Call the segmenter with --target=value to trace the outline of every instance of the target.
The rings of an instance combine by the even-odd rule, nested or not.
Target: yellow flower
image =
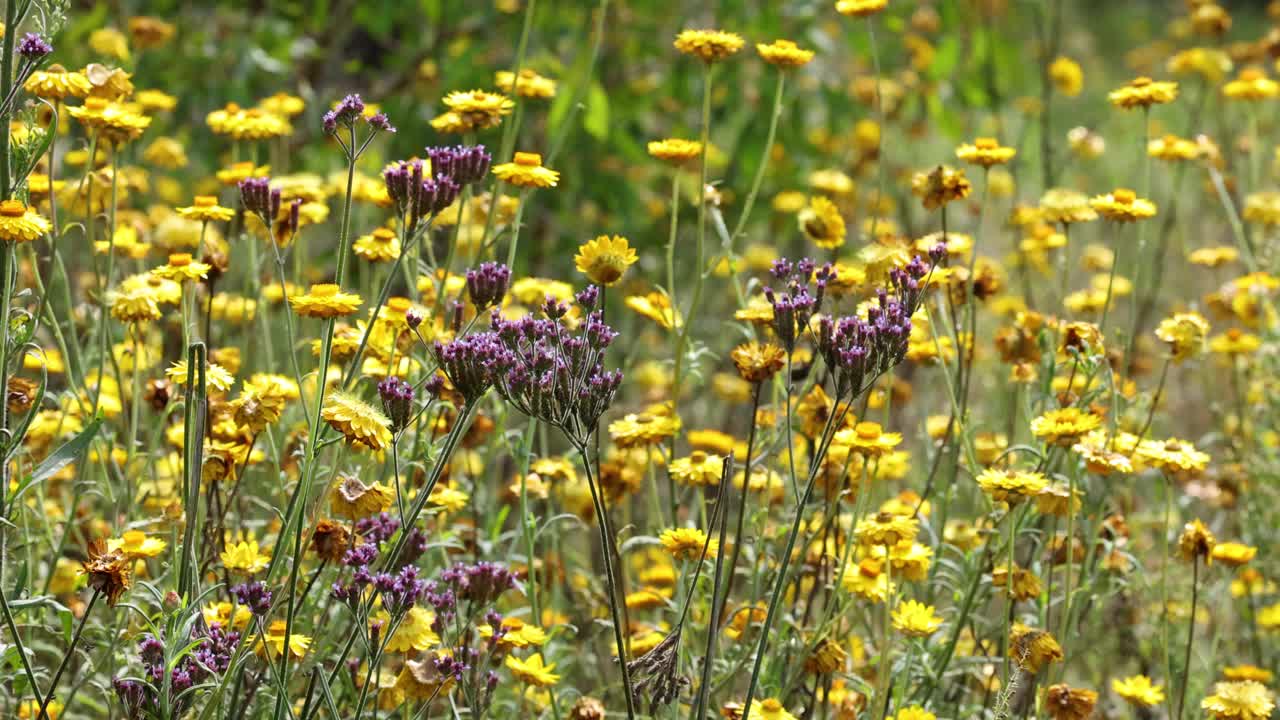
[[[814,57],[814,51],[801,49],[793,41],[782,39],[769,44],[757,44],[756,48],[761,57],[768,63],[786,69],[797,68],[809,63]]]
[[[1226,542],[1218,543],[1212,547],[1211,558],[1233,568],[1243,566],[1257,556],[1258,548],[1235,542]]]
[[[1053,720],[1085,720],[1092,715],[1098,698],[1098,693],[1087,689],[1073,688],[1064,683],[1051,685],[1047,690],[1045,696],[1046,711]]]
[[[51,228],[50,222],[31,208],[16,200],[6,200],[0,203],[0,239],[12,243],[22,243],[29,242],[50,232]]]
[[[698,57],[706,63],[712,63],[726,58],[738,52],[744,46],[744,40],[738,34],[717,30],[685,30],[678,34],[673,46],[682,53]]]
[[[1178,86],[1176,82],[1164,81],[1154,81],[1148,77],[1142,76],[1134,79],[1128,84],[1109,93],[1108,98],[1112,105],[1124,109],[1131,109],[1137,107],[1148,108],[1153,105],[1170,103],[1178,96]]]
[[[765,698],[757,702],[753,701],[750,713],[745,720],[798,720],[795,716],[788,711],[777,698]]]
[[[168,264],[151,269],[151,273],[157,277],[181,283],[187,281],[205,278],[211,268],[209,264],[194,260],[190,253],[177,253],[169,255]]]
[[[374,483],[367,485],[354,476],[341,477],[330,494],[330,500],[333,513],[338,516],[355,520],[375,515],[388,509],[394,497],[392,489],[379,483]]]
[[[1047,663],[1059,662],[1064,658],[1061,646],[1051,634],[1045,631],[1031,628],[1019,622],[1015,622],[1011,631],[1010,646],[1010,655],[1022,669],[1032,673],[1037,673]]]
[[[1203,559],[1211,563],[1216,540],[1213,534],[1198,518],[1185,524],[1178,541],[1178,548],[1180,556],[1185,560]]]
[[[918,532],[918,523],[914,518],[885,512],[879,512],[859,520],[853,534],[861,546],[883,546],[892,547],[904,542],[913,540]]]
[[[398,258],[401,253],[401,245],[398,235],[393,231],[387,228],[379,227],[371,233],[360,237],[353,243],[352,250],[359,257],[371,262],[389,262]]]
[[[850,451],[858,453],[868,458],[873,457],[879,457],[889,453],[902,442],[902,436],[898,433],[885,433],[879,423],[868,421],[858,422],[853,428],[848,428],[838,431],[833,438],[833,444],[847,447]]]
[[[942,618],[938,617],[933,606],[924,604],[914,600],[908,600],[899,604],[892,614],[893,627],[900,632],[910,637],[922,638],[930,636],[940,628],[943,622]]]
[[[512,162],[500,164],[494,167],[492,171],[495,176],[504,181],[520,187],[543,188],[555,187],[560,179],[558,172],[542,166],[542,156],[536,153],[516,152]]]
[[[703,546],[707,545],[707,557],[715,557],[718,552],[718,542],[714,540],[709,541],[704,531],[696,528],[675,528],[664,530],[658,538],[665,550],[678,560],[695,560],[702,556]]]
[[[585,275],[593,282],[606,287],[615,285],[622,277],[626,270],[638,260],[635,250],[629,246],[628,240],[623,237],[602,235],[581,245],[574,259],[577,270]]]
[[[897,583],[890,583],[888,574],[883,571],[882,563],[872,558],[865,558],[855,567],[846,567],[841,579],[841,584],[844,589],[865,600],[875,603],[885,602],[891,593],[896,592]]]
[[[1242,216],[1247,221],[1269,227],[1280,225],[1280,191],[1260,191],[1246,195]]]
[[[387,640],[386,651],[396,653],[407,653],[411,651],[423,652],[441,643],[439,637],[432,629],[434,615],[425,608],[415,606],[410,608],[395,631]],[[390,619],[386,612],[378,613],[377,619],[382,621],[384,632]]]
[[[1217,720],[1265,720],[1270,717],[1275,705],[1270,693],[1264,685],[1252,680],[1215,683],[1213,694],[1201,700],[1201,708],[1207,711]]]
[[[311,286],[308,293],[299,295],[290,295],[288,299],[295,313],[303,317],[328,318],[351,315],[359,308],[363,301],[358,294],[341,292],[339,286],[332,284],[317,284]]]
[[[628,308],[653,321],[666,330],[679,329],[682,325],[682,320],[678,312],[672,305],[668,296],[660,291],[654,291],[645,295],[629,296],[625,299],[625,303]]]
[[[1153,467],[1172,473],[1195,473],[1205,469],[1210,459],[1207,454],[1199,451],[1190,443],[1176,438],[1171,438],[1165,441],[1146,440],[1136,448],[1135,457]]]
[[[522,97],[534,99],[549,99],[555,96],[557,87],[555,81],[541,75],[529,68],[521,68],[518,81],[511,71],[498,71],[495,75],[495,85],[505,93],[511,93],[514,83],[516,94]]]
[[[1155,158],[1170,161],[1188,160],[1195,159],[1200,153],[1199,146],[1193,141],[1178,137],[1167,133],[1163,137],[1150,140],[1148,144],[1148,155]]]
[[[608,430],[611,438],[616,446],[621,449],[657,444],[679,432],[682,423],[678,418],[667,416],[644,413],[642,414],[628,414],[623,418],[610,423]]]
[[[1250,101],[1256,101],[1274,98],[1280,94],[1280,83],[1268,78],[1263,70],[1257,67],[1246,67],[1241,70],[1236,79],[1225,84],[1222,91],[1224,96],[1231,99]]]
[[[730,352],[731,358],[740,377],[744,380],[751,383],[760,383],[772,377],[785,366],[786,354],[783,349],[771,343],[749,342],[737,346]]]
[[[212,221],[223,222],[231,220],[235,214],[235,210],[220,206],[216,197],[212,196],[195,196],[193,206],[177,208],[177,214],[182,217],[205,222]]]
[[[1068,446],[1073,445],[1080,437],[1101,426],[1101,418],[1090,412],[1083,411],[1075,407],[1070,407],[1047,411],[1032,421],[1031,430],[1034,436],[1042,439],[1047,443]]]
[[[390,420],[378,409],[352,395],[342,392],[334,392],[326,395],[321,417],[333,428],[343,434],[349,444],[358,444],[380,452],[391,443]]]
[[[1064,56],[1059,56],[1049,65],[1049,76],[1058,92],[1067,97],[1074,97],[1080,94],[1083,87],[1083,72],[1079,63],[1072,59]]]
[[[1137,675],[1119,679],[1113,679],[1112,684],[1112,690],[1124,700],[1130,704],[1140,707],[1154,707],[1164,702],[1165,697],[1162,685],[1154,684],[1150,678],[1144,675]]]
[[[63,717],[65,705],[61,700],[51,699],[43,708],[42,715],[42,702],[37,699],[28,699],[21,702],[17,710],[17,719],[22,720],[37,720],[37,718],[47,718],[47,720],[58,720]]]
[[[1097,216],[1096,211],[1091,207],[1088,197],[1078,191],[1062,188],[1053,188],[1045,192],[1040,201],[1039,210],[1040,218],[1046,223],[1068,224],[1093,221]]]
[[[137,289],[108,293],[108,299],[111,316],[117,320],[127,323],[140,323],[159,319],[162,315],[157,303],[155,293],[148,288],[135,288]]]
[[[433,128],[448,132],[461,132],[487,129],[498,126],[504,116],[509,115],[514,109],[514,102],[504,95],[477,90],[451,92],[443,98],[444,105],[448,108],[448,112],[432,121]]]
[[[213,362],[206,364],[206,382],[208,387],[219,392],[225,392],[231,388],[235,381],[234,377],[225,367]],[[166,378],[171,382],[181,387],[185,387],[187,382],[188,368],[186,359],[174,363],[165,370]],[[199,377],[197,373],[193,378],[194,382],[199,382]]]
[[[1015,148],[1001,146],[995,138],[980,137],[976,139],[973,144],[961,144],[956,151],[956,155],[960,160],[978,165],[987,168],[1008,163],[1017,153]]]
[[[53,101],[61,100],[67,97],[83,98],[88,95],[92,87],[87,77],[81,72],[66,70],[62,65],[52,64],[47,69],[34,71],[24,83],[24,90],[37,97]]]
[[[936,720],[936,715],[919,706],[909,706],[899,710],[894,716],[892,720]]]
[[[684,484],[696,486],[714,486],[718,484],[723,473],[724,460],[721,456],[707,453],[700,450],[695,450],[689,456],[675,459],[668,466],[668,472],[675,481]]]
[[[971,187],[962,170],[956,169],[943,165],[938,165],[932,171],[916,173],[912,180],[912,192],[919,198],[926,209],[936,209],[948,203],[967,197],[971,191]]]
[[[1156,336],[1169,346],[1172,358],[1177,363],[1200,354],[1204,348],[1209,326],[1206,320],[1198,313],[1190,312],[1188,313],[1177,313],[1161,321],[1155,332]]]
[[[280,657],[285,651],[286,633],[288,636],[288,651],[291,658],[296,661],[304,658],[311,644],[311,637],[296,632],[296,627],[290,632],[285,620],[276,620],[269,625],[264,639],[253,638],[249,642],[254,646],[257,653],[273,661]]]
[[[220,555],[223,566],[229,571],[247,575],[253,575],[266,569],[270,562],[270,555],[261,552],[257,540],[251,540],[228,545]]]
[[[108,551],[120,551],[126,556],[133,559],[140,558],[152,558],[161,554],[168,545],[163,539],[148,536],[144,531],[131,530],[123,533],[119,539],[108,539],[107,544]]]
[[[675,138],[670,138],[656,141],[648,141],[647,146],[647,152],[654,157],[674,165],[680,165],[688,163],[701,157],[703,149],[701,142]]]
[[[1218,335],[1210,339],[1209,348],[1215,353],[1230,356],[1240,356],[1250,354],[1261,348],[1262,343],[1261,338],[1254,334],[1245,332],[1237,328],[1231,328],[1226,333]]]
[[[247,140],[254,141],[286,136],[292,133],[292,127],[286,118],[262,108],[243,108],[234,103],[230,103],[223,108],[206,114],[206,123],[212,132],[219,135],[225,135],[237,140]]]
[[[541,654],[535,653],[525,660],[521,660],[513,655],[508,656],[505,662],[505,666],[510,669],[515,677],[525,683],[540,687],[544,687],[554,685],[559,682],[560,676],[552,672],[556,667],[555,663],[545,664]]]
[[[798,213],[798,221],[800,228],[808,238],[821,248],[832,249],[840,247],[846,242],[846,224],[835,204],[827,198],[819,195],[811,198],[809,205]]]
[[[888,0],[839,0],[836,4],[836,9],[839,13],[847,16],[862,17],[868,17],[877,13],[885,9],[888,4]]]
[[[1124,223],[1154,217],[1157,211],[1155,204],[1145,198],[1138,198],[1132,190],[1124,189],[1116,189],[1112,193],[1096,196],[1090,201],[1090,206],[1105,218],[1112,221]]]
[[[999,468],[986,468],[977,478],[978,486],[995,501],[1002,501],[1014,505],[1039,494],[1048,485],[1048,481],[1041,473]]]
[[[1268,670],[1255,666],[1246,664],[1234,666],[1224,667],[1222,673],[1225,679],[1230,680],[1253,680],[1264,684],[1270,682],[1274,675]]]
[[[151,118],[144,116],[116,103],[101,97],[87,97],[82,106],[68,108],[68,113],[88,129],[97,131],[106,139],[112,142],[122,142],[138,138],[151,125]]]

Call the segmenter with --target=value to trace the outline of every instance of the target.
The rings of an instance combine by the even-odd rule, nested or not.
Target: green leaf
[[[609,100],[607,94],[599,83],[592,83],[589,89],[583,121],[584,129],[599,141],[607,139],[609,127]]]
[[[55,475],[71,463],[76,461],[87,448],[97,434],[103,422],[103,418],[100,413],[77,435],[52,453],[22,482],[9,499],[10,504],[18,500],[31,488]]]

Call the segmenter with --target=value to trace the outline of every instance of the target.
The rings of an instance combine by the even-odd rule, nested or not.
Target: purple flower
[[[413,387],[403,380],[395,376],[390,375],[380,382],[377,387],[383,410],[391,421],[391,428],[394,433],[398,433],[405,428],[412,417],[413,409],[414,392]]]
[[[478,312],[500,304],[507,292],[511,278],[511,269],[504,264],[493,262],[485,262],[466,273],[466,284],[469,295]]]
[[[246,606],[254,616],[263,617],[270,611],[272,599],[272,593],[262,581],[256,581],[249,583],[243,583],[232,588],[231,593],[236,597],[240,604]]]
[[[322,121],[325,132],[329,134],[334,134],[339,126],[351,127],[355,120],[363,115],[365,106],[359,94],[349,94],[333,109],[324,114]]]
[[[396,128],[392,126],[384,112],[378,112],[367,119],[368,124],[375,130],[392,133],[396,133]]]
[[[19,55],[29,61],[35,61],[53,52],[53,46],[37,33],[27,33],[18,44],[17,51]]]
[[[265,223],[269,224],[277,217],[281,204],[281,190],[271,188],[269,177],[251,177],[240,181],[238,185],[241,196],[241,203],[246,210],[261,216]]]
[[[483,145],[459,146],[435,146],[426,148],[426,153],[431,162],[432,172],[438,176],[443,175],[449,177],[461,186],[479,181],[488,174],[492,160],[491,156]]]

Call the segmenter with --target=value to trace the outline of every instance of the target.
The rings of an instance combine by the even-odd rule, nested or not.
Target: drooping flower
[[[593,283],[607,287],[615,285],[622,277],[626,270],[638,260],[638,256],[625,237],[602,235],[581,245],[574,259],[577,270],[587,276]]]
[[[352,395],[341,392],[334,392],[326,395],[321,417],[332,427],[343,435],[350,444],[361,445],[376,451],[381,451],[391,443],[390,420],[379,410]]]

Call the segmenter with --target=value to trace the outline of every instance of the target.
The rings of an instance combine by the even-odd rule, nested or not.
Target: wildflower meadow
[[[27,720],[591,720],[647,718],[701,720],[1266,720],[1275,714],[1280,624],[1280,0],[669,0],[333,0],[227,3],[0,0],[0,388],[0,717]]]

